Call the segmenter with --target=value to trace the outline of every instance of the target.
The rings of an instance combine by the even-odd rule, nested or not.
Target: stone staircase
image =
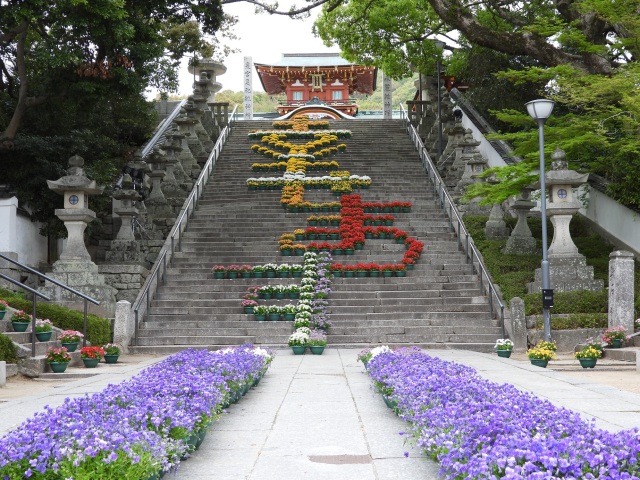
[[[404,277],[334,278],[329,300],[332,326],[329,332],[329,344],[334,346],[405,345],[439,348],[460,348],[490,351],[501,332],[498,321],[491,318],[487,298],[481,293],[478,278],[459,250],[457,241],[450,232],[448,219],[437,206],[432,189],[400,120],[332,121],[332,128],[352,130],[352,138],[346,140],[347,152],[331,158],[340,163],[340,169],[372,177],[371,189],[358,191],[366,202],[412,201],[412,213],[397,213],[394,225],[426,244],[417,266]],[[173,352],[189,346],[214,348],[245,343],[284,347],[292,329],[291,322],[257,322],[239,306],[248,286],[296,282],[300,279],[212,279],[212,265],[283,263],[301,263],[301,257],[284,257],[279,254],[277,241],[282,233],[305,227],[308,213],[286,213],[280,205],[280,190],[248,191],[246,178],[271,175],[251,172],[250,165],[255,162],[266,163],[266,158],[251,153],[250,146],[256,142],[247,138],[249,130],[271,129],[271,122],[252,121],[236,123],[182,242],[146,320],[141,325],[136,352]],[[373,239],[352,256],[336,256],[333,261],[348,264],[362,262],[399,263],[406,248],[391,241]],[[304,199],[314,202],[336,201],[336,197],[327,190],[306,190]],[[307,176],[318,176],[326,173],[309,172]]]

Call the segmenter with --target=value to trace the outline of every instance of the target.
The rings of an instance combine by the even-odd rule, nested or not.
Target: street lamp
[[[551,332],[550,309],[553,305],[553,291],[550,287],[549,267],[547,247],[547,226],[546,203],[545,163],[544,148],[544,124],[551,114],[554,107],[555,102],[545,99],[538,99],[526,103],[527,110],[530,116],[538,123],[539,135],[540,180],[541,198],[542,240],[542,261],[541,265],[542,283],[542,294],[544,329],[544,341],[551,341]]]
[[[435,40],[434,43],[435,46],[438,51],[437,62],[437,105],[438,127],[438,161],[443,153],[443,132],[442,123],[441,100],[441,55],[445,45],[445,42],[439,40]]]

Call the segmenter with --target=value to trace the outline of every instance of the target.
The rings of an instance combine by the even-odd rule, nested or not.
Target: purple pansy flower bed
[[[447,479],[550,479],[555,478],[578,479],[640,479],[640,432],[636,429],[614,433],[594,427],[596,422],[585,421],[575,412],[556,406],[529,393],[523,392],[508,384],[499,384],[483,379],[473,368],[429,356],[414,348],[381,353],[368,362],[368,372],[380,392],[397,402],[397,412],[410,426],[417,445],[441,465],[441,474]]]
[[[110,385],[99,393],[79,398],[67,398],[62,406],[56,408],[46,407],[13,431],[0,438],[0,479],[134,478],[144,480],[160,472],[175,469],[180,461],[192,448],[194,435],[203,432],[229,402],[234,401],[266,372],[272,356],[268,351],[248,345],[235,348],[212,352],[204,350],[186,350],[150,367],[131,379],[116,385]]]

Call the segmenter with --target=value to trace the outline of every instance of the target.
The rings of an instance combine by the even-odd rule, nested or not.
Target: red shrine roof
[[[336,78],[349,83],[349,95],[357,92],[365,94],[372,94],[376,87],[377,68],[349,63],[337,53],[314,53],[310,54],[283,54],[281,60],[278,65],[254,64],[258,73],[263,87],[269,96],[285,92],[286,86],[294,81],[312,74],[320,73],[329,81]]]

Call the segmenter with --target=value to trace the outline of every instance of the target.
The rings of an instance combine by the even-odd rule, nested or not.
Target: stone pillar
[[[485,234],[487,239],[501,239],[505,238],[509,235],[509,231],[504,220],[504,213],[500,204],[493,204],[490,215],[485,227]]]
[[[253,93],[252,89],[253,67],[252,57],[244,57],[244,120],[253,120]]]
[[[7,370],[6,365],[7,365],[6,361],[0,361],[0,387],[4,387],[6,384],[7,374]]]
[[[537,203],[530,201],[530,197],[531,189],[525,187],[521,192],[518,198],[514,203],[511,208],[517,215],[517,223],[510,236],[503,252],[507,254],[523,255],[534,254],[536,251],[536,242],[527,223],[527,217],[529,212]]]
[[[383,74],[383,117],[386,121],[392,119],[392,79]]]
[[[625,251],[615,251],[610,254],[609,273],[609,292],[608,323],[609,327],[622,326],[631,334],[634,330],[634,256],[631,252]]]
[[[122,347],[123,353],[128,353],[128,346],[133,336],[134,331],[133,318],[132,320],[133,313],[131,310],[131,303],[125,300],[117,301],[116,308],[114,327],[113,341]]]
[[[83,170],[84,160],[76,155],[69,159],[68,175],[56,181],[47,181],[50,189],[64,196],[64,209],[55,209],[55,214],[63,221],[68,232],[68,238],[59,260],[53,264],[52,278],[89,296],[101,302],[100,306],[94,306],[90,303],[92,313],[112,318],[115,312],[115,289],[105,284],[103,276],[98,273],[98,267],[91,259],[84,242],[84,231],[87,224],[95,218],[95,213],[88,208],[88,199],[89,195],[101,193],[103,189],[97,186],[95,182],[86,177]],[[47,281],[46,286],[40,290],[49,296],[54,302],[76,310],[82,310],[85,302],[79,297]]]
[[[525,353],[528,348],[528,340],[524,301],[518,297],[513,297],[510,301],[509,305],[511,313],[511,327],[513,335],[512,341],[514,342],[514,349]]]
[[[201,170],[189,146],[189,142],[192,137],[195,137],[195,142],[197,142],[197,138],[195,133],[194,126],[196,122],[193,118],[189,118],[185,113],[174,120],[174,124],[178,125],[179,133],[183,136],[181,140],[181,149],[178,157],[182,165],[186,175],[193,179],[197,179]]]

